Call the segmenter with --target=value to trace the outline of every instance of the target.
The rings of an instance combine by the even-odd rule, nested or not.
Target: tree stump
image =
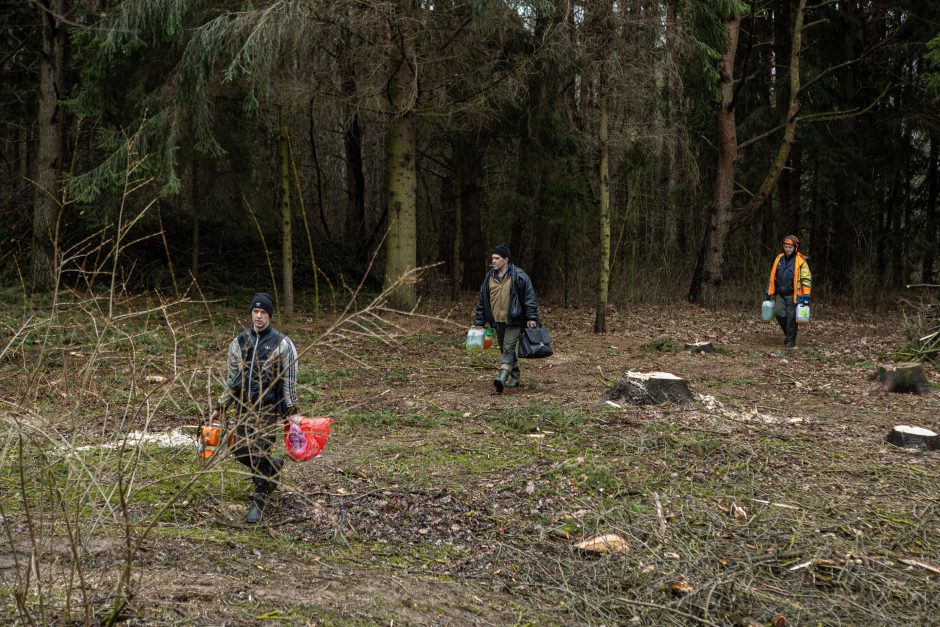
[[[667,401],[686,406],[691,405],[693,398],[689,385],[685,380],[670,373],[662,372],[639,373],[635,372],[627,372],[624,378],[617,381],[606,391],[606,399],[613,401],[625,401],[636,405],[659,404]]]
[[[884,390],[888,392],[901,393],[927,394],[930,390],[930,385],[925,376],[922,365],[918,363],[911,362],[894,365],[884,365],[879,367],[872,378],[880,382]]]
[[[689,343],[685,344],[685,350],[692,353],[699,354],[710,354],[715,353],[715,348],[711,342],[697,342],[693,343]]]
[[[897,425],[885,437],[885,441],[896,446],[907,448],[922,448],[928,450],[940,450],[940,437],[934,432],[924,428],[908,426],[909,425]]]

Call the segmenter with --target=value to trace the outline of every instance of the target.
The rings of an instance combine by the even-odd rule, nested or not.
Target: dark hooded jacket
[[[509,307],[507,324],[523,326],[530,320],[538,322],[537,298],[531,280],[524,270],[510,263],[507,271],[511,279],[511,285]],[[481,327],[485,322],[494,327],[495,321],[491,307],[488,282],[490,277],[494,275],[495,270],[490,270],[485,276],[480,289],[480,295],[475,314],[475,324]]]

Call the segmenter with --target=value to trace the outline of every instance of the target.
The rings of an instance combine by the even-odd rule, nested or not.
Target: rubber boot
[[[245,517],[244,522],[248,524],[256,524],[260,522],[262,518],[267,499],[267,494],[262,492],[256,492],[251,506]]]
[[[252,504],[244,519],[245,523],[250,524],[257,524],[261,519],[269,497],[276,484],[275,480],[260,474],[254,474],[252,478],[255,490]],[[272,458],[272,465],[279,468],[274,462]]]
[[[493,382],[497,394],[502,394],[503,390],[510,375],[510,371],[508,367],[501,367],[499,375]]]
[[[518,367],[515,367],[511,369],[510,377],[505,384],[505,387],[512,388],[518,387],[520,384],[520,371]]]

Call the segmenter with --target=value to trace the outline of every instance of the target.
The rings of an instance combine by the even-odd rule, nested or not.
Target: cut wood
[[[693,398],[689,385],[685,380],[670,373],[660,372],[641,373],[637,372],[627,372],[624,378],[614,382],[606,392],[607,399],[613,401],[626,401],[635,405],[654,404],[660,404],[668,401],[686,406],[691,405]]]
[[[621,552],[629,549],[629,545],[619,534],[610,533],[592,537],[575,545],[577,549],[587,552],[601,554],[611,552]]]
[[[934,432],[928,429],[904,425],[897,425],[884,437],[887,442],[900,447],[907,448],[922,448],[928,450],[940,450],[940,437]]]
[[[930,385],[925,376],[921,363],[908,362],[895,365],[884,365],[879,367],[872,378],[882,383],[883,389],[888,392],[924,394],[930,392]]]
[[[899,559],[900,562],[910,566],[916,566],[927,570],[931,572],[936,574],[940,574],[940,568],[932,565],[925,562],[920,561],[911,559]]]
[[[689,352],[703,354],[711,354],[715,352],[715,348],[711,342],[697,342],[693,343],[689,343],[685,344],[685,350]]]

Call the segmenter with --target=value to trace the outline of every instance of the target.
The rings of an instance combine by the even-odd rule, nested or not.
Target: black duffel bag
[[[543,358],[551,356],[553,353],[552,341],[549,332],[543,327],[539,326],[537,327],[524,327],[519,340],[518,357],[528,359]]]

